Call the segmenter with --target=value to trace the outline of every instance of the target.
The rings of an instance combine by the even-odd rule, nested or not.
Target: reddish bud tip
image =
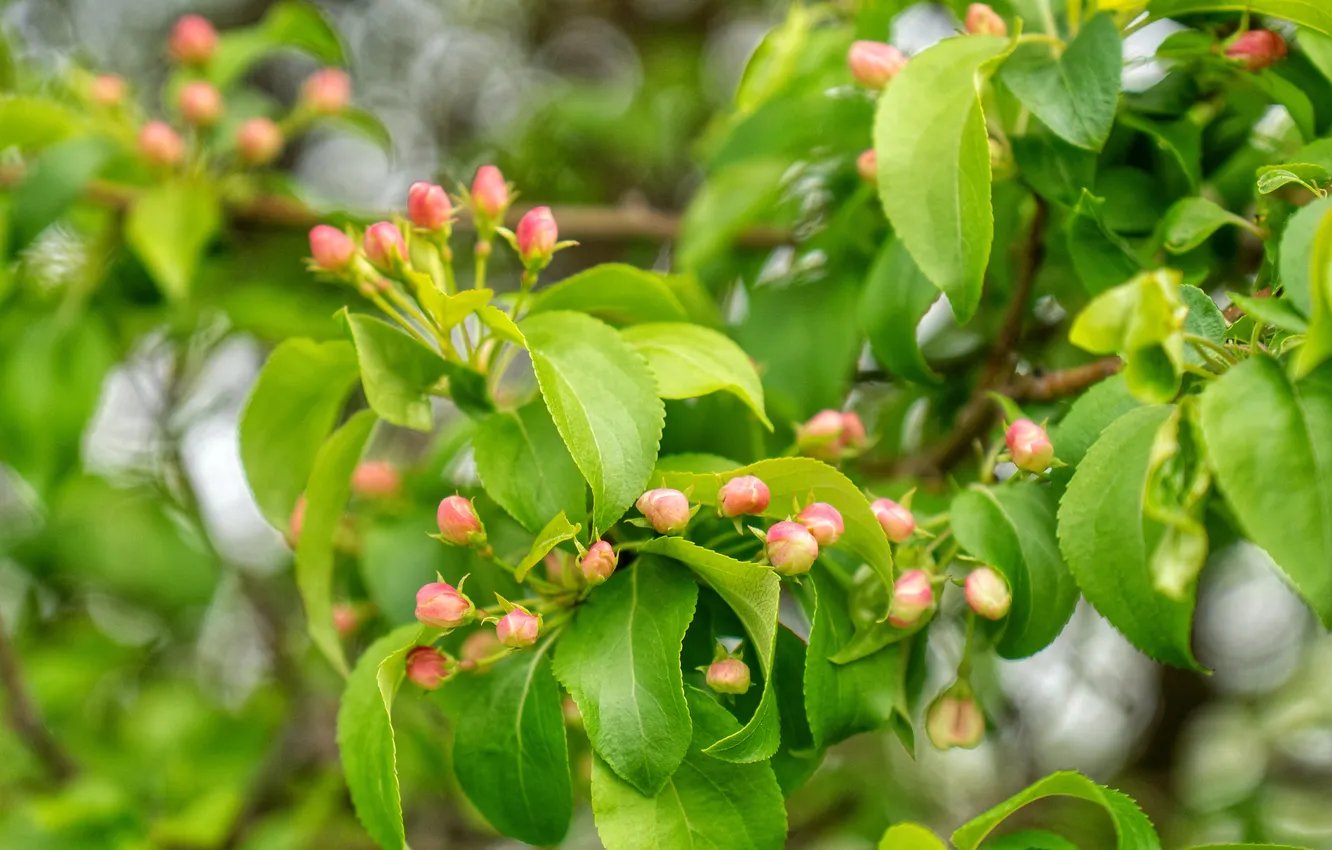
[[[346,268],[355,253],[356,247],[352,239],[345,233],[332,226],[320,224],[312,228],[309,234],[309,241],[313,260],[318,267],[331,271],[338,271]]]
[[[332,606],[332,619],[335,629],[339,635],[345,638],[354,633],[360,625],[360,615],[356,606],[348,603],[339,603]]]
[[[518,648],[530,646],[536,642],[540,632],[541,618],[521,608],[515,608],[502,616],[496,624],[496,635],[500,643],[505,646]]]
[[[309,109],[319,114],[332,115],[340,113],[349,106],[351,98],[351,80],[346,72],[337,68],[324,68],[314,73],[306,79],[302,86],[301,101]]]
[[[904,54],[892,45],[878,41],[859,40],[852,44],[848,54],[848,64],[855,79],[863,86],[876,90],[884,88],[905,66],[908,60]]]
[[[1226,49],[1226,56],[1248,71],[1260,71],[1284,59],[1287,54],[1287,44],[1280,34],[1269,30],[1250,30],[1237,37]]]
[[[193,81],[183,86],[179,92],[178,105],[182,115],[187,122],[195,126],[206,127],[215,124],[222,114],[223,104],[220,92],[212,84],[202,81]]]
[[[1029,420],[1021,419],[1011,424],[1004,435],[1014,464],[1019,468],[1031,472],[1043,472],[1048,469],[1054,457],[1054,448],[1045,430]]]
[[[797,428],[797,447],[800,454],[829,461],[839,460],[846,455],[862,452],[867,444],[866,431],[858,415],[853,412],[844,412],[828,409],[819,412],[803,425]]]
[[[969,749],[976,747],[983,739],[985,731],[985,722],[983,714],[974,699],[945,692],[927,710],[926,730],[931,743],[937,748],[943,750],[955,747]]]
[[[688,499],[681,491],[668,488],[660,488],[645,492],[637,501],[635,505],[659,534],[676,534],[683,531],[691,518]]]
[[[740,658],[724,658],[710,663],[706,673],[706,681],[709,687],[718,693],[736,695],[743,694],[748,691],[751,685],[751,676],[749,668]]]
[[[184,158],[184,145],[179,135],[166,123],[159,121],[149,121],[141,130],[138,139],[138,146],[140,154],[151,163],[161,166],[169,166],[177,164]]]
[[[470,500],[459,495],[448,496],[440,502],[437,512],[437,520],[441,536],[452,545],[478,547],[486,544],[486,531]]]
[[[465,666],[474,667],[479,663],[497,654],[503,646],[500,642],[494,631],[486,628],[479,628],[470,634],[463,642],[459,650],[462,662]]]
[[[416,685],[426,690],[436,690],[452,674],[453,663],[447,655],[431,647],[418,645],[408,652],[405,661],[406,677]]]
[[[509,205],[509,191],[502,174],[498,168],[492,165],[484,165],[479,168],[474,178],[470,193],[472,208],[475,216],[495,222],[499,220]]]
[[[918,568],[902,573],[894,585],[889,615],[889,623],[902,629],[916,624],[922,616],[933,607],[933,588],[928,574]]]
[[[796,519],[810,532],[820,547],[833,546],[844,532],[844,521],[839,511],[828,503],[816,502],[809,505],[800,512]]]
[[[1006,23],[989,5],[982,3],[973,3],[968,8],[965,18],[965,28],[968,33],[1006,37],[1008,31]]]
[[[989,567],[979,567],[968,574],[964,583],[965,598],[970,608],[979,616],[992,620],[1002,619],[1009,611],[1012,599],[1011,591],[1005,579],[996,571]]]
[[[444,582],[431,582],[421,587],[416,594],[416,603],[415,616],[423,624],[442,629],[450,629],[457,628],[471,621],[475,616],[475,608],[471,600],[452,586]]]
[[[257,117],[246,120],[238,129],[236,139],[237,149],[241,160],[247,164],[259,166],[271,163],[281,151],[284,141],[282,132],[276,123],[265,117]]]
[[[405,260],[407,256],[407,247],[402,234],[397,225],[391,222],[382,221],[373,224],[366,230],[363,241],[363,248],[366,256],[373,265],[385,270],[392,270],[398,260]]]
[[[858,173],[862,180],[872,185],[877,185],[877,155],[874,149],[867,149],[858,156],[856,163]]]
[[[915,522],[914,517],[908,509],[890,499],[883,498],[875,501],[871,506],[873,512],[890,541],[896,543],[901,543],[907,540],[913,533],[915,529]]]
[[[303,493],[297,500],[293,509],[289,524],[290,533],[289,536],[293,549],[298,545],[302,527],[307,507],[307,501],[306,497]]]
[[[452,215],[452,204],[447,194],[441,186],[422,181],[411,184],[408,194],[408,210],[409,216],[415,226],[428,231],[440,230],[450,223]]]
[[[94,102],[101,106],[109,108],[121,105],[125,99],[127,88],[125,81],[120,77],[110,74],[97,76],[92,84],[91,95]]]
[[[401,487],[401,476],[396,467],[386,461],[368,461],[358,464],[352,475],[351,486],[354,493],[362,498],[373,499],[390,497],[398,493]]]
[[[731,479],[722,486],[718,493],[718,511],[721,516],[730,518],[742,515],[760,515],[770,504],[770,491],[767,485],[756,476],[747,475]]]
[[[520,219],[515,235],[520,257],[525,265],[543,267],[548,264],[558,240],[558,227],[549,207],[541,206],[530,210]]]
[[[586,582],[590,585],[598,585],[608,580],[616,568],[618,560],[617,555],[609,542],[602,540],[594,543],[587,551],[579,563],[580,570]]]
[[[186,15],[178,20],[174,27],[169,40],[169,53],[176,61],[191,65],[201,65],[209,61],[216,51],[218,35],[211,23],[206,19],[197,15]]]
[[[776,523],[766,533],[765,553],[769,562],[780,575],[789,576],[799,575],[808,572],[819,554],[818,541],[803,524],[789,520]]]
[[[842,449],[844,453],[853,454],[860,454],[866,447],[868,442],[866,430],[860,417],[854,412],[847,411],[842,413]]]

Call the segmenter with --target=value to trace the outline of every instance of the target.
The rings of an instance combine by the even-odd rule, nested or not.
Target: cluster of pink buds
[[[977,35],[988,35],[1006,37],[1008,31],[1006,23],[988,4],[980,3],[973,3],[968,7],[964,22],[966,31],[970,34]]]
[[[828,409],[819,412],[797,429],[797,450],[803,455],[833,462],[859,454],[864,451],[868,444],[865,428],[858,415],[853,412],[844,412]]]
[[[487,538],[484,526],[476,512],[472,501],[460,495],[448,496],[441,501],[437,510],[437,521],[440,533],[440,539],[452,545],[479,548],[487,546]]]
[[[470,623],[476,616],[475,606],[469,598],[456,588],[441,579],[424,585],[417,591],[415,616],[422,624],[440,629],[455,629]]]
[[[853,42],[848,53],[848,64],[853,76],[862,86],[874,90],[882,90],[903,70],[909,60],[899,49],[887,43],[865,40]]]
[[[416,646],[407,653],[405,660],[405,675],[412,683],[426,690],[437,690],[458,667],[457,662],[446,654],[430,646]]]
[[[751,673],[744,661],[737,657],[727,656],[713,661],[706,669],[705,678],[709,687],[717,693],[731,695],[745,694],[751,688]]]
[[[970,749],[975,747],[983,740],[985,732],[985,718],[979,706],[966,685],[957,685],[941,694],[928,708],[926,718],[926,732],[933,746],[941,750],[956,748]]]
[[[1284,59],[1287,54],[1287,45],[1284,39],[1279,33],[1269,30],[1249,30],[1236,37],[1226,48],[1225,55],[1240,67],[1251,72],[1256,72],[1269,67]]]
[[[678,490],[667,488],[659,488],[643,493],[636,502],[636,506],[654,530],[660,534],[675,535],[684,531],[693,515],[687,495]]]
[[[934,591],[930,575],[921,569],[912,569],[902,574],[894,583],[888,619],[891,624],[902,629],[916,625],[924,615],[934,609]]]
[[[909,539],[915,531],[916,523],[913,515],[908,508],[888,498],[881,498],[874,501],[871,506],[871,510],[890,541],[894,543],[902,543]]]
[[[1044,428],[1026,419],[1019,419],[1010,425],[1005,434],[1005,440],[1014,465],[1026,472],[1041,473],[1047,470],[1054,459],[1054,448]]]
[[[968,605],[975,614],[990,620],[999,620],[1006,616],[1011,606],[1012,596],[1008,583],[997,571],[987,566],[983,566],[969,572],[964,582],[964,593]]]

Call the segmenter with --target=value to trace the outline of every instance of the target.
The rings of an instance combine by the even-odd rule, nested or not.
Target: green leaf
[[[1100,150],[1106,142],[1115,118],[1123,66],[1122,45],[1118,28],[1110,14],[1099,14],[1086,22],[1061,55],[1056,56],[1050,44],[1034,43],[1020,45],[999,68],[998,77],[1028,109],[1054,132],[1073,145],[1095,151]]]
[[[780,589],[780,578],[768,567],[738,561],[677,537],[660,537],[650,541],[640,550],[646,553],[663,555],[683,562],[715,591],[733,609],[749,636],[749,646],[758,657],[765,681],[763,694],[753,716],[745,727],[707,746],[705,752],[720,759],[736,762],[751,762],[770,758],[778,747],[780,732],[776,706],[776,693],[772,680]]]
[[[743,230],[770,208],[781,191],[782,178],[790,162],[784,158],[764,158],[746,161],[720,169],[710,175],[694,196],[684,214],[680,227],[678,267],[687,271],[694,271],[711,262],[727,249]]]
[[[1259,194],[1268,194],[1293,182],[1302,185],[1315,192],[1318,185],[1332,179],[1332,175],[1324,165],[1309,163],[1292,163],[1283,165],[1265,166],[1258,170],[1257,187]]]
[[[381,418],[395,425],[420,431],[429,431],[434,426],[429,390],[445,373],[446,363],[438,353],[397,328],[377,318],[365,314],[348,312],[344,309],[343,314],[357,351],[362,384],[369,404]]]
[[[1279,274],[1282,286],[1282,294],[1292,302],[1308,317],[1313,313],[1313,288],[1311,283],[1313,248],[1319,227],[1326,216],[1332,213],[1332,197],[1317,199],[1301,208],[1287,220],[1281,238],[1279,252]]]
[[[1171,269],[1140,274],[1129,282],[1106,291],[1095,297],[1076,318],[1069,334],[1070,342],[1092,353],[1121,355],[1126,360],[1125,377],[1129,388],[1140,401],[1162,403],[1172,400],[1180,388],[1184,358],[1183,332],[1189,312],[1180,289],[1179,273]]]
[[[764,410],[763,389],[758,375],[747,354],[731,339],[712,329],[687,323],[653,323],[634,326],[621,331],[621,336],[643,356],[656,379],[658,395],[664,399],[692,398],[720,391],[730,392],[745,402],[770,431],[773,427]]]
[[[990,153],[978,90],[982,78],[1012,48],[1007,40],[992,36],[977,35],[945,39],[914,57],[880,97],[875,123],[875,146],[879,169],[878,189],[885,212],[921,270],[947,296],[960,323],[969,321],[977,309],[994,236],[990,189]]]
[[[450,398],[457,407],[473,419],[482,419],[494,412],[495,408],[489,396],[485,375],[467,366],[445,360],[444,365],[444,372],[447,378],[447,390]]]
[[[409,623],[378,639],[362,653],[348,679],[338,711],[337,732],[339,755],[357,815],[367,832],[383,849],[398,850],[406,846],[396,762],[396,746],[391,718],[393,700],[403,677],[405,655],[418,641],[423,627],[418,623]]]
[[[372,411],[363,410],[353,416],[325,442],[318,451],[306,490],[307,505],[296,553],[296,579],[307,617],[307,627],[313,642],[340,672],[347,673],[341,644],[332,620],[332,583],[334,564],[334,537],[351,494],[351,477],[377,419]]]
[[[770,488],[770,505],[763,515],[773,519],[786,519],[797,500],[802,506],[815,500],[832,504],[842,515],[846,529],[838,545],[850,549],[866,561],[889,587],[893,581],[892,554],[887,539],[869,507],[869,502],[859,488],[839,471],[821,461],[809,458],[780,458],[766,460],[720,474],[695,474],[668,472],[653,476],[653,486],[673,487],[689,493],[692,501],[715,507],[719,488],[729,479],[745,475],[756,475]]]
[[[1332,623],[1332,575],[1326,567],[1332,560],[1332,370],[1322,368],[1301,381],[1292,382],[1275,360],[1266,357],[1254,357],[1236,366],[1208,386],[1202,397],[1202,425],[1217,481],[1246,537],[1266,550],[1325,624]]]
[[[1320,364],[1332,356],[1332,210],[1328,210],[1322,217],[1315,232],[1308,255],[1309,273],[1309,285],[1311,297],[1310,324],[1304,343],[1297,350],[1294,372],[1297,377],[1307,375]]]
[[[515,578],[520,583],[526,578],[529,571],[559,544],[573,539],[581,528],[581,524],[571,524],[562,511],[547,523],[537,535],[529,551],[516,567]]]
[[[996,642],[996,652],[1002,657],[1012,659],[1027,657],[1046,647],[1057,637],[1071,616],[1079,595],[1077,586],[1061,556],[1056,535],[1055,505],[1048,489],[1030,482],[990,488],[974,485],[954,498],[950,510],[951,528],[966,552],[998,570],[1008,581],[1012,594],[1011,610],[1001,624],[1002,631]]]
[[[478,474],[488,494],[527,529],[535,533],[554,515],[561,512],[579,522],[587,516],[587,485],[564,444],[544,404],[537,401],[511,412],[498,412],[480,421],[473,437],[474,454]]]
[[[1315,110],[1309,96],[1297,85],[1269,69],[1265,69],[1256,73],[1237,71],[1242,81],[1258,89],[1268,96],[1274,103],[1284,107],[1306,142],[1312,142],[1318,138],[1315,123]]]
[[[1070,145],[1052,134],[1011,137],[1010,142],[1021,179],[1038,194],[1052,202],[1071,207],[1077,204],[1085,188],[1093,186],[1096,179],[1096,155],[1090,151]]]
[[[208,76],[220,88],[226,89],[238,81],[265,55],[282,48],[299,49],[326,64],[341,64],[344,58],[342,47],[336,33],[313,5],[295,0],[285,0],[272,6],[259,24],[249,28],[225,31],[220,35],[216,53],[208,67]]]
[[[1201,125],[1188,116],[1169,123],[1162,123],[1131,113],[1120,115],[1121,123],[1150,137],[1158,148],[1168,154],[1176,163],[1192,190],[1196,191],[1202,182],[1202,148]]]
[[[642,322],[682,322],[690,320],[684,308],[661,274],[618,263],[606,263],[588,269],[540,291],[534,297],[529,314],[558,310],[570,310],[588,313],[615,325],[627,325]]]
[[[659,456],[653,476],[659,477],[668,473],[686,473],[695,474],[728,472],[740,466],[740,464],[728,458],[704,453],[682,453]]]
[[[1122,284],[1139,273],[1142,267],[1125,241],[1107,227],[1102,216],[1103,200],[1097,198],[1084,188],[1072,215],[1067,219],[1066,228],[1067,245],[1075,271],[1089,293],[1097,295]]]
[[[53,145],[34,161],[13,193],[10,221],[12,232],[8,250],[12,257],[29,244],[49,225],[55,221],[79,198],[85,187],[98,173],[116,151],[116,144],[108,138],[97,136],[81,136]]]
[[[1118,839],[1116,846],[1119,850],[1160,850],[1160,842],[1150,821],[1130,798],[1118,791],[1098,785],[1080,774],[1072,772],[1059,772],[1037,782],[1021,792],[964,825],[953,833],[952,841],[958,850],[975,850],[995,827],[1023,806],[1040,799],[1055,796],[1073,797],[1093,803],[1103,808],[1112,820]]]
[[[1025,830],[994,839],[985,844],[986,850],[1080,850],[1077,846],[1067,839],[1057,834],[1042,830]]]
[[[552,418],[576,464],[591,487],[594,501],[593,532],[603,531],[615,523],[643,492],[653,469],[664,422],[664,408],[657,394],[652,374],[640,356],[609,326],[581,313],[558,311],[527,317],[522,324],[541,391]]]
[[[944,843],[925,827],[911,823],[904,823],[890,827],[883,835],[878,846],[879,850],[946,850]]]
[[[186,297],[203,252],[222,223],[220,202],[212,183],[180,178],[148,188],[130,206],[125,227],[125,238],[166,296],[180,301]]]
[[[349,106],[335,116],[325,119],[336,127],[347,130],[369,141],[388,153],[393,153],[393,139],[390,131],[378,116],[366,110]]]
[[[336,423],[344,403],[358,375],[354,346],[342,341],[318,343],[308,339],[293,339],[281,343],[272,353],[259,374],[241,417],[239,432],[240,452],[249,485],[263,515],[274,527],[287,529],[295,502],[305,488],[321,444]]]
[[[689,746],[693,730],[686,704],[680,665],[681,646],[693,614],[698,593],[696,585],[676,564],[659,558],[640,557],[629,568],[618,571],[579,608],[575,620],[561,638],[553,664],[554,674],[576,702],[594,752],[622,779],[647,796],[655,795],[676,771]]]
[[[491,304],[487,304],[480,307],[477,311],[478,318],[502,339],[524,348],[527,348],[527,341],[515,322],[503,311]]]
[[[710,740],[734,736],[737,724],[732,716],[707,695],[691,687],[686,691],[694,730],[691,746],[679,768],[657,795],[646,798],[622,780],[599,758],[593,758],[592,783],[592,806],[599,837],[607,850],[674,850],[678,848],[726,848],[730,850],[780,850],[785,844],[786,818],[781,792],[769,763],[736,764],[710,757],[705,748]]]
[[[1197,287],[1188,284],[1180,285],[1179,293],[1181,298],[1188,308],[1188,313],[1184,325],[1184,331],[1220,343],[1224,341],[1228,326],[1223,313],[1209,295]]]
[[[34,96],[0,96],[0,149],[15,147],[25,151],[36,150],[49,146],[76,133],[83,124],[83,119],[70,107],[57,101]]]
[[[1332,82],[1332,37],[1307,28],[1301,27],[1297,33],[1297,42],[1308,59],[1328,81]]]
[[[1315,0],[1152,0],[1149,10],[1153,17],[1172,17],[1192,13],[1216,11],[1250,12],[1282,18],[1332,36],[1332,9]]]
[[[1094,385],[1074,402],[1066,416],[1051,430],[1051,437],[1058,459],[1069,466],[1053,471],[1053,476],[1066,481],[1105,428],[1129,411],[1142,405],[1132,395],[1123,376],[1115,375]]]
[[[572,786],[560,693],[546,657],[554,638],[548,638],[533,649],[511,655],[485,675],[457,676],[444,686],[460,700],[454,735],[453,761],[456,778],[468,798],[496,829],[508,836],[530,844],[551,845],[562,841],[572,816]]]
[[[1271,297],[1263,298],[1241,295],[1237,293],[1228,293],[1229,299],[1243,310],[1245,314],[1260,322],[1273,325],[1279,329],[1295,333],[1304,333],[1308,328],[1308,321],[1288,299]]]
[[[1175,601],[1156,592],[1149,560],[1165,528],[1142,514],[1153,445],[1159,428],[1170,418],[1172,407],[1159,405],[1132,409],[1106,428],[1081,462],[1060,504],[1058,531],[1061,549],[1086,599],[1138,649],[1167,664],[1200,670],[1189,645],[1194,601],[1191,597]]]
[[[1176,202],[1167,213],[1163,223],[1165,246],[1168,251],[1178,254],[1193,250],[1203,243],[1215,232],[1225,225],[1234,225],[1252,230],[1254,226],[1245,219],[1230,212],[1209,199],[1201,197],[1188,197]]]
[[[861,323],[875,357],[884,368],[894,375],[920,384],[937,384],[942,379],[927,363],[917,343],[917,324],[938,298],[939,292],[917,266],[903,243],[898,238],[890,238],[879,251],[869,273],[861,298],[859,314]]]

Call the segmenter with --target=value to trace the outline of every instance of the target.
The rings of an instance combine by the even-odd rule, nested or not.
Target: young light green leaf
[[[607,850],[673,850],[677,848],[726,848],[730,850],[780,850],[785,844],[786,818],[781,792],[769,763],[736,764],[706,755],[708,742],[735,736],[737,723],[731,715],[707,695],[691,687],[686,691],[693,722],[693,741],[680,767],[655,796],[645,797],[615,774],[600,758],[593,758],[592,785],[592,806],[599,837]]]
[[[581,528],[581,524],[571,524],[563,512],[553,518],[538,533],[529,551],[516,567],[515,578],[520,583],[525,579],[529,571],[559,544],[573,539]]]
[[[1043,830],[1025,830],[990,840],[985,845],[985,850],[1080,850],[1077,846],[1067,839],[1059,835]]]
[[[1189,312],[1180,292],[1180,276],[1177,271],[1166,269],[1139,275],[1129,282],[1101,293],[1089,303],[1077,317],[1069,334],[1071,343],[1095,354],[1120,354],[1126,360],[1125,377],[1129,388],[1138,399],[1148,403],[1171,401],[1179,390],[1184,359],[1183,329]]]
[[[618,776],[646,796],[655,795],[678,768],[693,736],[680,667],[681,645],[693,614],[698,592],[695,584],[679,566],[661,558],[639,557],[631,567],[618,571],[579,608],[574,622],[561,637],[553,663],[554,674],[576,702],[594,751]]]
[[[363,410],[356,414],[327,440],[318,451],[306,489],[307,504],[296,552],[296,579],[307,617],[307,627],[312,640],[340,672],[346,673],[346,665],[341,644],[332,620],[332,582],[334,562],[334,536],[351,495],[351,477],[377,418],[372,410]]]
[[[1153,17],[1173,17],[1192,13],[1216,11],[1248,12],[1282,18],[1332,36],[1332,9],[1314,0],[1152,0],[1149,10]]]
[[[478,318],[502,339],[526,349],[527,342],[522,332],[514,321],[503,311],[491,304],[487,304],[480,307],[477,311]]]
[[[882,837],[878,846],[878,850],[946,850],[944,843],[925,827],[911,823],[902,823],[889,828]]]
[[[1256,320],[1293,333],[1304,333],[1308,328],[1308,321],[1293,304],[1289,299],[1272,297],[1262,298],[1247,296],[1236,293],[1227,293],[1230,300],[1242,309],[1245,314]]]
[[[870,270],[862,293],[859,312],[861,324],[875,357],[884,368],[895,375],[921,384],[936,384],[942,379],[927,363],[917,343],[917,325],[939,296],[939,292],[920,270],[901,240],[891,237],[880,249]]]
[[[1332,179],[1332,175],[1324,165],[1309,163],[1292,163],[1283,165],[1265,166],[1258,170],[1257,189],[1260,194],[1268,194],[1292,183],[1301,185],[1315,193],[1321,191],[1318,185]]]
[[[1243,218],[1234,214],[1207,198],[1201,197],[1187,197],[1172,205],[1163,222],[1165,248],[1172,253],[1184,253],[1198,247],[1224,225],[1233,225],[1256,231],[1255,226]]]
[[[182,178],[158,184],[140,194],[130,208],[125,226],[125,238],[165,295],[172,300],[180,300],[186,297],[203,252],[220,226],[222,219],[219,200],[212,183]]]
[[[1332,37],[1305,27],[1300,27],[1297,32],[1297,41],[1304,54],[1328,81],[1332,82]]]
[[[42,230],[55,221],[79,198],[88,182],[92,180],[117,150],[112,139],[101,136],[80,136],[57,144],[46,150],[33,163],[13,193],[9,219],[12,232],[7,249],[10,256],[15,255],[35,239]]]
[[[1297,350],[1294,367],[1294,376],[1300,377],[1308,374],[1332,356],[1332,210],[1328,210],[1322,217],[1315,232],[1309,252],[1309,285],[1311,297],[1310,325],[1303,344]]]
[[[1054,469],[1051,476],[1066,483],[1082,460],[1088,450],[1096,441],[1107,426],[1129,411],[1142,405],[1132,395],[1123,376],[1115,375],[1094,385],[1074,402],[1066,415],[1051,431],[1051,440],[1055,447],[1056,457],[1068,466]]]
[[[587,486],[543,403],[534,401],[515,411],[498,412],[480,421],[473,439],[474,454],[478,474],[488,494],[525,527],[534,533],[540,530],[551,516],[561,512],[579,523],[587,516]]]
[[[434,426],[429,390],[445,374],[446,362],[438,353],[400,330],[373,316],[344,310],[343,315],[357,352],[362,382],[369,404],[381,418],[392,424],[420,431],[428,431]]]
[[[655,376],[658,395],[664,399],[692,398],[720,391],[731,392],[747,404],[770,431],[772,427],[764,409],[762,383],[748,355],[731,339],[712,329],[688,323],[651,323],[634,326],[621,331],[621,336],[642,355]]]
[[[664,422],[664,407],[657,395],[653,375],[639,354],[610,327],[582,313],[555,311],[527,317],[522,324],[541,391],[552,418],[576,464],[591,487],[594,501],[593,532],[609,528],[643,492],[653,469]]]
[[[1311,316],[1313,311],[1313,299],[1311,282],[1313,247],[1320,225],[1325,217],[1332,213],[1332,196],[1315,200],[1300,209],[1288,219],[1282,233],[1279,250],[1279,274],[1282,286],[1282,294],[1292,302],[1305,316]]]
[[[535,295],[529,314],[559,310],[568,310],[588,313],[615,325],[628,325],[641,322],[684,322],[690,320],[684,307],[660,274],[617,263],[607,263],[590,268],[542,290]]]
[[[313,5],[295,0],[285,0],[271,7],[260,23],[251,28],[228,30],[220,35],[216,53],[207,68],[210,81],[224,89],[234,84],[257,62],[266,55],[281,48],[292,48],[304,51],[325,64],[340,64],[343,60],[343,50],[336,33]]]
[[[959,322],[969,321],[977,309],[993,237],[993,219],[990,191],[990,153],[978,90],[981,79],[1012,47],[1007,40],[985,34],[945,39],[914,57],[880,97],[875,123],[875,137],[881,202],[896,231],[925,275],[948,296]]]

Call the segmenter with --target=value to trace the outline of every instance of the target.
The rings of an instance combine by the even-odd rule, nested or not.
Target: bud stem
[[[489,239],[477,241],[475,251],[475,272],[474,276],[473,289],[480,289],[484,288],[486,277],[487,262],[491,249],[491,244]]]
[[[962,681],[969,681],[970,674],[972,667],[972,656],[975,643],[975,628],[976,614],[968,608],[966,616],[967,620],[967,629],[962,656],[957,671],[957,680]]]

